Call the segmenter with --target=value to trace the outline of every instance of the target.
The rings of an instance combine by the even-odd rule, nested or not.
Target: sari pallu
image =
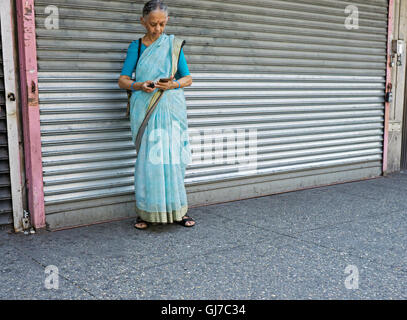
[[[187,130],[188,128],[187,121],[186,102],[183,88],[162,91],[157,89],[151,93],[147,93],[141,90],[133,92],[130,99],[130,120],[133,144],[139,146],[135,168],[135,184],[136,212],[140,218],[148,222],[169,223],[182,220],[188,209],[187,198],[184,184],[184,180],[186,167],[191,160],[191,154]],[[175,75],[179,57],[174,56],[173,52],[179,52],[180,41],[171,35],[162,34],[157,40],[147,47],[140,57],[136,70],[136,78],[138,82],[168,77]],[[137,140],[137,135],[146,115],[159,96],[160,98],[152,112],[142,135]]]

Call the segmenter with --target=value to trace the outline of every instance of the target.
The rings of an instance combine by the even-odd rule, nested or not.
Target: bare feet
[[[140,229],[146,229],[148,226],[147,222],[143,221],[142,219],[138,217],[136,221],[136,224],[134,226],[135,228]]]

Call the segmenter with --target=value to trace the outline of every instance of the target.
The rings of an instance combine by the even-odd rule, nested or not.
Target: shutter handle
[[[11,101],[15,101],[16,99],[15,98],[15,94],[11,92],[9,94],[8,92],[7,98]]]

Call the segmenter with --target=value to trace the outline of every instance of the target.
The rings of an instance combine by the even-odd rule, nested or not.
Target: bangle
[[[131,85],[131,90],[134,91],[135,91],[135,90],[133,86],[135,82],[136,84],[136,81],[134,81]]]
[[[174,81],[176,82],[180,85],[179,86],[178,88],[182,87],[181,86],[180,82],[177,80]]]

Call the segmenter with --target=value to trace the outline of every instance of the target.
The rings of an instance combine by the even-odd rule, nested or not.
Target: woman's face
[[[154,38],[158,38],[164,31],[166,25],[168,21],[168,17],[166,11],[156,10],[151,12],[145,17],[141,17],[141,21],[142,25],[146,28],[147,33]]]

